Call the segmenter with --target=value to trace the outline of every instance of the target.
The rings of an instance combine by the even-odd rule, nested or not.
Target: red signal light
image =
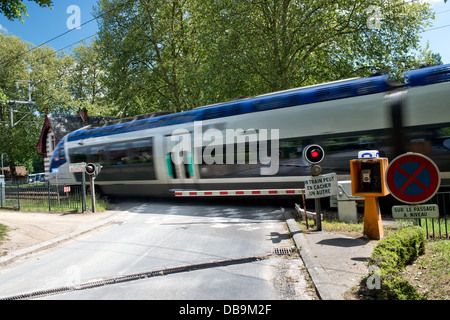
[[[325,153],[322,147],[316,144],[312,144],[314,145],[309,145],[304,148],[303,152],[303,156],[305,160],[312,164],[317,164],[321,162],[324,158]]]
[[[319,156],[319,152],[317,150],[313,150],[311,153],[311,155],[313,158],[317,158]]]

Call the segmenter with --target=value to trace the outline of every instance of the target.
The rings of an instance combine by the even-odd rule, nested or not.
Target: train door
[[[188,132],[184,134],[165,136],[165,164],[169,182],[172,186],[172,188],[179,189],[195,189],[197,180],[196,176],[196,172],[194,164],[194,157],[192,145],[191,136]]]

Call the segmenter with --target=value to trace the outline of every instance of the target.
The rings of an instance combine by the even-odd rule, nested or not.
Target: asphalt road
[[[228,202],[171,201],[151,201],[145,202],[125,202],[117,204],[117,209],[123,212],[114,223],[44,251],[30,255],[0,269],[0,299],[20,294],[65,287],[78,289],[65,292],[54,292],[37,298],[42,299],[222,299],[312,299],[316,296],[305,277],[306,273],[301,260],[297,254],[283,256],[272,254],[274,248],[291,248],[293,243],[288,233],[280,207],[254,204],[246,205],[239,203],[231,206]],[[132,278],[114,284],[109,280],[137,274],[147,274],[157,270],[157,276]],[[176,267],[185,267],[169,274],[164,274],[164,270],[172,270]],[[101,285],[86,286],[87,283],[100,283]],[[189,268],[193,265],[201,265],[201,268]]]

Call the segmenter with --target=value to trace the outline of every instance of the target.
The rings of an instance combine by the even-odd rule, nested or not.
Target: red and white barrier
[[[174,191],[175,196],[179,197],[194,196],[244,196],[267,195],[297,195],[302,194],[302,189],[266,189],[262,190],[218,190],[196,191]]]

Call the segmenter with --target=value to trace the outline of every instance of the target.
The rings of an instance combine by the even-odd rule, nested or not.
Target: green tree
[[[0,88],[4,93],[4,99],[2,98],[0,113],[0,135],[5,138],[0,140],[0,149],[2,153],[6,153],[8,157],[8,163],[14,180],[16,176],[16,164],[29,158],[33,154],[33,150],[37,142],[35,139],[37,126],[33,121],[35,117],[34,113],[28,114],[35,106],[27,106],[9,105],[7,100],[28,100],[28,94],[27,90],[22,90],[23,85],[20,83],[16,86],[16,80],[29,80],[29,65],[28,56],[17,59],[17,52],[26,52],[31,49],[31,44],[21,41],[18,37],[0,34],[0,61],[5,62],[0,70]],[[14,110],[13,115],[13,123],[19,123],[14,127],[11,126],[10,107]],[[17,122],[25,115],[26,121]]]
[[[84,42],[83,42],[74,48],[71,55],[74,59],[74,63],[69,78],[69,90],[74,100],[75,105],[79,108],[84,108],[88,109],[90,114],[95,115],[93,114],[111,115],[111,105],[113,101],[109,101],[109,107],[105,101],[105,95],[104,88],[105,74],[100,65],[100,58],[98,52],[97,42],[94,39],[89,46]]]
[[[198,71],[199,64],[195,52],[197,45],[191,41],[193,29],[190,23],[189,14],[191,1],[183,0],[168,1],[164,0],[144,0],[132,2],[123,0],[100,0],[96,15],[101,15],[99,22],[99,48],[103,65],[107,78],[108,96],[122,108],[116,112],[125,116],[133,115],[161,109],[179,111],[191,108],[198,95],[198,87],[195,83],[195,76]]]
[[[0,90],[0,101],[7,101],[8,99],[7,97],[1,89]]]
[[[2,0],[0,3],[0,12],[4,14],[7,19],[10,20],[18,19],[22,22],[24,21],[23,17],[26,16],[28,17],[28,11],[23,1],[17,0]],[[35,2],[41,7],[51,7],[53,1],[49,0],[28,0]]]
[[[356,76],[366,77],[375,72],[387,72],[395,75],[424,63],[424,59],[437,62],[439,57],[430,51],[419,47],[420,33],[433,17],[429,3],[399,0],[384,1],[380,0],[306,0],[196,0],[150,1],[100,0],[96,15],[101,15],[98,46],[103,68],[107,77],[105,85],[108,98],[117,102],[124,110],[116,110],[117,114],[129,115],[164,109],[178,111],[244,96],[253,95]]]
[[[32,85],[33,99],[36,103],[36,110],[42,114],[49,112],[53,112],[67,114],[72,114],[77,109],[69,89],[69,80],[71,76],[74,65],[74,58],[63,53],[58,53],[52,48],[47,46],[35,47],[26,58],[29,67],[28,72]]]
[[[221,95],[228,99],[240,95],[251,95],[355,76],[366,76],[378,71],[398,73],[409,68],[415,60],[412,51],[419,49],[420,31],[429,24],[428,20],[433,17],[428,3],[406,2],[402,0],[383,1],[325,0],[296,1],[292,0],[254,0],[236,2],[231,0],[207,0],[197,3],[194,16],[202,25],[202,32],[198,33],[199,41],[204,45],[208,60],[214,63],[207,66],[208,83],[214,83],[213,87],[222,91]],[[212,94],[218,95],[215,89]]]
[[[15,166],[19,163],[27,163],[37,155],[35,147],[38,141],[43,122],[43,118],[46,111],[71,113],[70,107],[72,98],[68,90],[68,77],[73,66],[73,58],[61,54],[59,55],[52,48],[45,46],[34,48],[29,44],[12,35],[0,34],[0,59],[3,63],[0,69],[0,89],[8,99],[2,100],[0,111],[0,135],[5,138],[0,140],[0,151],[8,155],[9,165],[14,179],[16,175]],[[31,97],[35,104],[9,104],[7,100],[28,101],[28,86],[21,81],[30,81],[32,93]],[[10,111],[12,107],[13,113],[12,126]]]

